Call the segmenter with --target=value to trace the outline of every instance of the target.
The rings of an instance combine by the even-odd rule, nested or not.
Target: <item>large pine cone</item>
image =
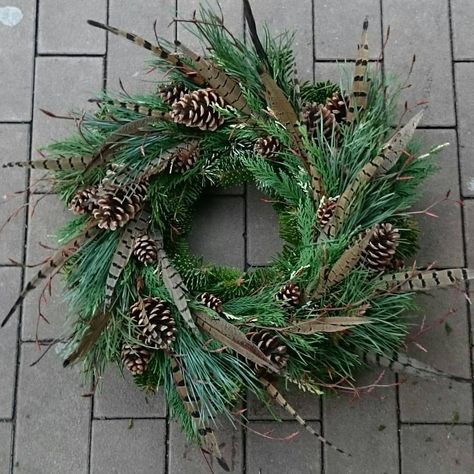
[[[383,271],[390,266],[398,245],[400,236],[399,231],[389,223],[383,223],[377,225],[365,251],[364,260],[366,266],[371,269],[377,271]]]
[[[273,364],[282,369],[286,366],[288,360],[287,347],[279,341],[278,336],[266,330],[262,330],[257,332],[248,333],[247,336],[265,355]],[[258,370],[261,368],[257,366],[256,369]]]
[[[82,190],[80,190],[74,195],[69,204],[69,209],[76,214],[83,214],[92,212],[96,205],[95,201],[97,194],[97,188],[93,185]]]
[[[106,186],[97,194],[96,205],[93,211],[94,218],[98,220],[98,227],[105,229],[115,230],[120,227],[123,227],[129,220],[134,218],[141,209],[147,192],[147,183],[140,183],[132,186]]]
[[[189,93],[189,89],[185,85],[178,83],[173,83],[168,85],[160,87],[158,90],[158,95],[162,98],[163,102],[171,106],[185,95]]]
[[[177,123],[192,127],[198,128],[205,131],[213,131],[224,122],[224,119],[214,107],[217,106],[224,107],[224,101],[213,89],[200,89],[185,95],[178,101],[173,104],[171,114],[172,119]]]
[[[297,284],[292,283],[288,283],[280,289],[276,295],[277,299],[285,302],[292,306],[298,306],[301,301],[301,293],[300,289]]]
[[[131,317],[137,326],[139,333],[138,338],[145,342],[148,346],[165,349],[169,348],[176,338],[176,324],[166,303],[158,298],[149,297],[136,303],[130,308]]]
[[[156,243],[154,239],[147,235],[142,235],[135,240],[133,252],[138,261],[146,265],[154,263],[157,261],[157,257],[158,251]]]
[[[133,375],[142,375],[146,370],[148,366],[150,360],[151,354],[149,350],[145,347],[139,345],[131,344],[123,344],[121,355],[123,364]]]
[[[254,150],[256,154],[260,155],[266,158],[270,158],[274,157],[276,153],[280,152],[281,146],[280,142],[277,137],[270,136],[265,137],[258,138],[255,144]]]
[[[337,205],[338,197],[332,197],[328,199],[324,196],[321,199],[317,212],[317,220],[320,226],[324,227],[328,224],[332,217],[334,213],[335,209]]]
[[[222,301],[217,297],[216,296],[206,292],[207,293],[203,293],[197,297],[198,302],[199,301],[209,308],[218,313],[222,313],[223,310],[222,305]]]
[[[314,103],[308,103],[302,106],[302,115],[301,120],[308,130],[308,135],[312,137],[317,136],[322,127],[323,134],[329,141],[333,134],[338,137],[340,128],[334,113],[325,105]]]

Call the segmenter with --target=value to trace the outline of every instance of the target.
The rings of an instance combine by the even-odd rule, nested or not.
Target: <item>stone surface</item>
[[[19,310],[12,317],[6,327],[2,330],[0,348],[0,379],[2,382],[0,385],[0,419],[11,419],[13,415],[13,406],[15,385],[17,348],[17,333]],[[16,299],[20,290],[21,274],[20,269],[14,268],[0,268],[0,301],[2,301],[2,308],[8,308]],[[1,312],[3,317],[4,311]]]
[[[415,325],[408,339],[408,352],[411,356],[448,373],[465,377],[470,377],[469,331],[466,312],[466,302],[463,293],[457,289],[445,289],[429,295],[418,296],[417,301],[420,307],[419,315],[414,321]],[[411,377],[400,388],[400,419],[405,422],[442,422],[447,423],[466,422],[471,423],[473,419],[472,408],[472,388],[469,384],[446,381],[442,380],[434,382]]]
[[[7,26],[8,22],[6,18],[0,22],[0,42],[1,46],[0,65],[0,105],[0,121],[31,121],[31,97],[33,89],[33,76],[34,62],[36,2],[29,0],[15,0],[12,6],[20,10],[17,17],[20,21],[12,22],[12,26]],[[8,4],[2,3],[2,9]]]
[[[47,281],[42,280],[36,289],[29,293],[24,303],[22,330],[22,340],[35,340],[37,335],[42,339],[52,339],[62,336],[65,331],[68,312],[67,307],[61,297],[62,275],[58,274],[53,280],[50,293]],[[33,196],[33,199],[41,199],[35,211],[34,215],[30,218],[28,231],[27,262],[34,265],[43,262],[59,246],[54,236],[61,226],[71,214],[65,210],[63,204],[53,195]],[[33,277],[39,268],[27,268],[26,275],[27,280]],[[40,298],[41,298],[41,312],[48,321],[40,320],[38,324]],[[44,298],[40,297],[45,287]]]
[[[105,32],[86,24],[87,19],[92,19],[106,24],[107,10],[107,0],[84,0],[80,1],[72,0],[42,0],[39,5],[38,52],[42,54],[105,54]]]
[[[11,168],[2,171],[0,175],[1,202],[0,207],[0,225],[3,225],[12,216],[12,220],[2,230],[0,242],[0,263],[8,264],[21,262],[23,252],[22,245],[24,238],[25,211],[20,209],[26,201],[24,191],[26,184],[26,171],[21,168]],[[27,161],[29,156],[29,126],[22,124],[1,124],[0,129],[0,165],[12,161]]]
[[[60,359],[52,349],[48,352],[41,362],[32,367],[30,366],[40,355],[33,343],[22,343],[17,408],[16,445],[14,462],[18,465],[18,472],[60,474],[67,472],[71,474],[86,474],[89,439],[89,431],[91,398],[84,395],[90,392],[90,387],[82,383],[78,368],[63,369]]]
[[[117,367],[110,367],[104,375],[98,388],[95,395],[94,412],[94,416],[100,418],[125,418],[166,417],[166,409],[162,392],[157,395],[148,395],[143,392],[135,385],[131,376],[126,372],[124,378]]]
[[[454,131],[446,130],[423,130],[414,135],[422,140],[424,150],[428,150],[434,145],[449,142],[450,146],[445,149],[434,159],[440,170],[422,184],[422,195],[418,203],[414,206],[414,210],[422,211],[435,203],[439,203],[430,211],[439,217],[433,217],[426,215],[416,215],[421,228],[420,245],[420,251],[416,258],[418,266],[434,264],[438,268],[462,266],[464,262],[463,253],[462,233],[461,210],[459,202],[458,173],[458,163],[456,153],[456,137]],[[448,192],[450,193],[448,199],[444,200]]]
[[[473,440],[472,427],[464,426],[437,425],[433,426],[403,426],[401,430],[402,473],[429,473],[470,474],[474,471],[473,452]]]
[[[369,30],[368,35],[370,58],[375,59],[379,57],[382,44],[380,28],[380,0],[354,0],[350,2],[344,2],[343,13],[339,2],[329,2],[325,0],[315,0],[314,5],[314,23],[316,59],[346,59],[355,58],[363,22],[367,15],[369,22]],[[360,24],[360,29],[355,28]]]
[[[145,61],[149,60],[153,57],[150,52],[120,37],[109,34],[108,44],[107,75],[107,88],[116,91],[120,90],[119,79],[121,80],[127,92],[131,93],[141,90],[151,90],[155,88],[155,84],[158,79],[162,78],[162,74],[157,71],[151,72],[151,67],[145,65]],[[139,35],[153,42],[156,40],[153,29],[153,21],[157,20],[157,30],[158,36],[172,42],[175,38],[175,25],[169,26],[171,20],[175,15],[175,0],[164,0],[154,3],[147,0],[135,0],[131,2],[127,0],[110,0],[109,21],[111,25]]]
[[[461,63],[455,65],[456,88],[458,100],[457,107],[457,113],[460,155],[461,172],[462,192],[463,196],[470,197],[474,197],[474,161],[472,158],[474,151],[474,117],[472,113],[474,106],[474,91],[471,84],[474,71],[474,64]]]
[[[265,265],[282,249],[282,242],[279,236],[279,229],[277,216],[270,203],[265,201],[268,199],[254,187],[250,186],[247,191],[247,241],[248,263],[251,265]]]
[[[104,473],[117,474],[154,474],[165,471],[166,446],[165,437],[165,422],[161,420],[131,420],[94,420],[92,428],[91,464],[91,474],[100,474]]]
[[[291,472],[291,474],[313,474],[321,472],[320,459],[320,445],[316,438],[303,429],[297,422],[253,422],[249,424],[246,449],[247,455],[246,473],[253,474],[283,472]],[[315,431],[320,429],[318,423],[311,423]]]
[[[10,453],[11,445],[12,427],[12,423],[3,421],[0,421],[0,468],[3,472],[8,473],[10,469],[10,465],[11,457]]]
[[[453,35],[454,59],[457,60],[474,60],[474,35],[472,35],[472,25],[474,22],[474,3],[470,0],[451,0]]]
[[[324,400],[324,434],[326,438],[337,446],[352,454],[351,458],[341,455],[329,447],[325,448],[326,457],[325,464],[327,474],[334,474],[343,473],[347,474],[372,473],[398,473],[398,452],[394,448],[397,444],[397,414],[396,393],[393,385],[395,380],[393,374],[388,374],[380,380],[381,370],[366,373],[357,380],[357,386],[361,387],[359,395],[350,393],[336,398],[329,397]],[[375,383],[389,386],[372,390],[368,388]]]
[[[239,197],[212,197],[208,196],[201,199],[196,210],[193,221],[193,227],[190,238],[191,251],[196,255],[202,256],[205,261],[221,265],[229,265],[244,269],[245,262],[244,223],[244,199]]]
[[[469,268],[474,268],[474,201],[469,200],[464,203],[465,226],[466,248],[466,262]]]
[[[207,463],[199,448],[194,444],[188,442],[177,423],[173,422],[170,425],[170,444],[168,460],[169,461],[168,470],[169,474],[205,474],[209,472],[211,467],[213,473],[222,474],[225,472],[214,459],[207,457],[210,466]],[[219,425],[216,430],[216,436],[220,446],[221,452],[231,471],[237,473],[242,472],[243,460],[243,451],[241,430],[238,423],[235,430],[228,421],[223,420],[223,426]]]
[[[450,42],[448,4],[445,0],[419,0],[415,2],[407,2],[403,0],[384,0],[383,5],[384,25],[390,25],[391,29],[390,38],[385,53],[385,65],[388,73],[394,73],[403,81],[406,77],[410,68],[412,57],[416,54],[416,62],[409,83],[414,85],[403,92],[401,105],[406,99],[411,108],[419,101],[429,100],[429,105],[421,124],[435,126],[455,126],[452,70],[450,60]]]

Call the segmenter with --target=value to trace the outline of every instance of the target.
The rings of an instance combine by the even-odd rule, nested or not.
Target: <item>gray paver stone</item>
[[[453,36],[454,56],[455,60],[474,59],[474,36],[472,33],[472,25],[474,22],[474,3],[470,0],[451,0],[453,31]]]
[[[10,472],[10,456],[12,429],[12,424],[9,422],[0,422],[0,470],[4,473]]]

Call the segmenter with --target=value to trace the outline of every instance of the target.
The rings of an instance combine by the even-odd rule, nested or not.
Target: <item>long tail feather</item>
[[[323,444],[330,447],[338,452],[347,456],[351,457],[351,454],[344,451],[336,446],[325,438],[311,427],[307,423],[296,411],[288,402],[273,384],[272,385],[269,381],[262,377],[260,381],[271,399],[284,409],[302,426],[310,433],[314,436]]]
[[[54,171],[73,170],[85,169],[92,160],[92,156],[74,156],[72,157],[68,157],[53,159],[35,160],[20,162],[11,162],[3,164],[1,168],[22,167],[34,169],[41,169]]]
[[[244,0],[244,14],[248,27],[251,39],[257,53],[260,59],[268,68],[269,62],[267,54],[262,44],[258,35],[255,19],[250,5],[249,0]]]
[[[453,268],[442,270],[411,271],[395,273],[381,276],[380,279],[385,284],[387,289],[395,289],[401,291],[424,291],[436,288],[441,288],[462,283],[464,281],[474,280],[474,270],[462,268]]]
[[[432,380],[436,381],[442,379],[452,380],[457,382],[474,383],[474,379],[452,375],[426,364],[403,353],[395,353],[382,355],[373,353],[360,353],[361,358],[366,364],[388,369],[394,372]]]
[[[362,112],[366,108],[369,88],[369,82],[367,76],[367,70],[369,55],[367,32],[369,23],[367,17],[363,24],[363,29],[361,39],[359,44],[355,66],[355,70],[353,82],[352,93],[350,99],[347,117],[346,119],[347,123],[352,123],[358,113]]]
[[[88,227],[85,231],[67,243],[60,249],[54,253],[35,275],[27,284],[1,323],[1,327],[5,326],[5,325],[18,308],[29,293],[37,287],[39,282],[47,278],[55,271],[60,269],[74,251],[78,249],[81,244],[93,238],[96,234],[98,230],[94,227]]]
[[[87,20],[87,23],[92,26],[99,28],[125,38],[135,44],[148,50],[173,66],[179,69],[198,85],[202,85],[206,82],[202,77],[183,63],[177,55],[168,51],[160,46],[154,45],[143,38],[132,33],[124,31],[114,27],[92,20]]]
[[[275,373],[279,372],[279,368],[272,364],[262,351],[237,328],[220,317],[211,317],[204,313],[200,312],[195,312],[196,324],[204,331],[208,333],[211,337],[234,350],[241,355],[259,366],[264,367],[270,371]]]
[[[200,402],[199,398],[190,394],[186,386],[183,373],[179,364],[175,357],[171,356],[171,367],[173,379],[175,383],[176,390],[186,410],[190,415],[198,433],[201,449],[216,458],[220,466],[226,471],[230,470],[228,465],[222,455],[220,451],[217,439],[211,427],[202,420],[199,408]]]

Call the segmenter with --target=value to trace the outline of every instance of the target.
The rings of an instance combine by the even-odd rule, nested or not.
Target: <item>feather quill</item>
[[[311,427],[307,423],[296,411],[283,396],[276,387],[265,378],[261,377],[259,380],[269,396],[272,401],[273,401],[285,410],[303,427],[310,433],[314,436],[323,444],[335,450],[340,453],[350,457],[352,455],[348,453],[339,448],[325,438]]]
[[[281,329],[282,332],[291,333],[309,335],[319,332],[339,332],[352,328],[350,327],[366,324],[370,324],[371,322],[370,318],[358,317],[331,317],[327,318],[318,316],[318,317],[300,322],[288,327]]]
[[[368,38],[367,34],[369,23],[367,17],[364,21],[362,34],[360,42],[357,47],[357,56],[355,65],[355,69],[353,81],[352,92],[349,103],[348,111],[346,119],[346,123],[351,123],[355,120],[356,115],[366,109],[367,105],[368,92],[369,88],[369,81],[367,77],[367,69],[369,57]]]
[[[132,33],[124,31],[114,27],[92,20],[87,20],[88,24],[94,27],[99,28],[119,36],[123,37],[137,45],[151,51],[151,52],[178,69],[187,76],[194,82],[199,85],[203,85],[206,81],[201,76],[184,64],[176,54],[170,52],[158,45],[154,45],[143,38]]]
[[[39,282],[49,277],[54,272],[59,270],[73,253],[84,243],[94,238],[98,231],[97,227],[93,227],[96,222],[90,222],[82,233],[72,239],[54,253],[27,284],[14,303],[3,320],[0,327],[4,326],[15,312],[29,293],[37,287]]]
[[[220,452],[219,445],[213,430],[208,424],[203,421],[200,412],[200,400],[196,395],[192,396],[187,388],[182,370],[179,363],[174,356],[170,356],[172,375],[175,384],[176,390],[186,410],[191,417],[199,438],[199,442],[201,449],[214,457],[222,468],[227,472],[230,470],[228,465]]]
[[[274,366],[261,350],[252,342],[236,327],[218,316],[211,317],[202,312],[194,312],[196,323],[201,329],[207,333],[214,339],[231,348],[236,352],[259,366],[264,367],[272,372],[279,373],[278,367]]]

